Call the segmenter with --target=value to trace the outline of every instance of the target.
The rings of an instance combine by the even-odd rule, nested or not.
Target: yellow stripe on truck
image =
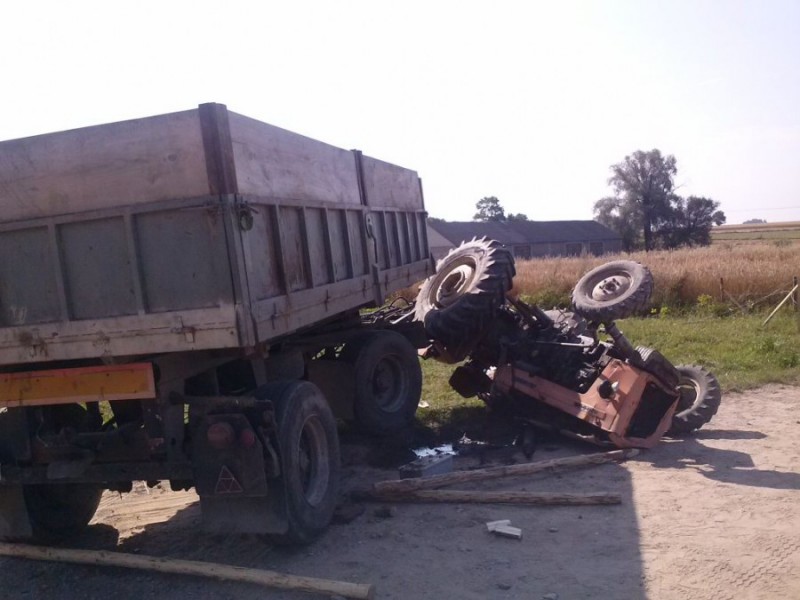
[[[152,366],[148,363],[131,363],[133,364],[21,372],[15,373],[0,373],[0,407],[9,407],[47,405],[130,399],[152,399],[156,397],[156,391]]]

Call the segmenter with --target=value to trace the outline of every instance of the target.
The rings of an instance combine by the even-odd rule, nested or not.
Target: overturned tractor
[[[632,345],[614,322],[644,310],[654,286],[650,270],[637,262],[623,260],[606,263],[586,273],[573,289],[571,310],[545,310],[509,296],[515,271],[513,256],[497,242],[481,239],[462,244],[438,263],[436,273],[422,284],[415,308],[415,318],[422,322],[432,342],[424,356],[453,364],[462,362],[450,379],[451,386],[464,397],[478,396],[493,408],[504,408],[534,424],[621,447],[653,447],[664,435],[682,435],[704,426],[713,417],[721,402],[720,386],[713,374],[700,365],[674,365],[655,349]]]

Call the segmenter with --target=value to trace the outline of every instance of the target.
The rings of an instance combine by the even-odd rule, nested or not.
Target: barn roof
[[[437,222],[429,223],[439,233],[453,243],[457,245],[474,237],[487,237],[498,241],[506,245],[544,243],[558,243],[620,240],[619,235],[596,221],[523,221],[487,222],[476,221],[466,222]]]

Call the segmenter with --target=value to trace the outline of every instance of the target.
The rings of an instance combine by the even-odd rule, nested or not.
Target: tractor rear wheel
[[[484,238],[466,242],[452,251],[437,264],[437,272],[423,283],[417,297],[415,312],[415,319],[424,323],[425,329],[430,338],[442,345],[453,360],[459,361],[466,357],[485,333],[500,308],[505,302],[505,295],[512,287],[515,270],[513,255],[498,242]]]

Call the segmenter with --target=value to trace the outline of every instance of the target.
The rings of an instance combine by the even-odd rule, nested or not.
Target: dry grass
[[[652,302],[655,306],[685,306],[697,303],[699,297],[706,295],[716,300],[730,301],[729,294],[740,303],[756,303],[766,296],[781,291],[785,294],[792,286],[792,277],[800,274],[800,244],[782,243],[767,243],[731,244],[721,243],[709,247],[594,257],[571,257],[524,260],[517,261],[517,275],[515,279],[515,291],[544,306],[562,303],[583,273],[602,263],[620,259],[635,260],[648,266],[654,275],[655,287]],[[719,288],[722,277],[725,294]]]

